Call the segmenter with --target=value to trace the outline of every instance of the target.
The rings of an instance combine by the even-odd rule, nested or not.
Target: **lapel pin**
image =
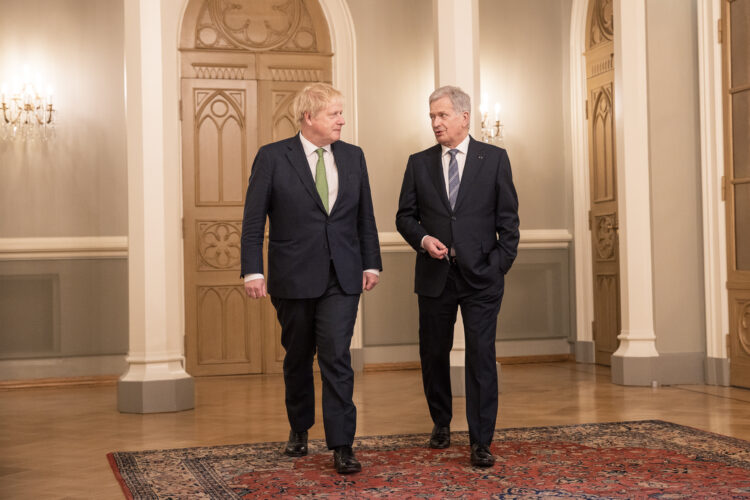
[[[481,154],[479,154],[478,157],[478,159],[482,160],[483,158],[484,160],[484,156]]]

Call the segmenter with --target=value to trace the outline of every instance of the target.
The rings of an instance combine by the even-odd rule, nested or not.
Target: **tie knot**
[[[318,159],[322,159],[323,157],[324,150],[323,148],[319,148],[315,151],[318,155]]]
[[[447,152],[451,155],[451,158],[454,159],[459,151],[458,149],[452,149]]]

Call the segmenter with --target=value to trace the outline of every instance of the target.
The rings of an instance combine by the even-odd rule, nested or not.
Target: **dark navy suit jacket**
[[[476,289],[483,289],[502,280],[516,258],[519,236],[518,199],[512,180],[510,164],[506,150],[470,138],[466,160],[457,198],[455,210],[451,210],[447,195],[441,159],[442,150],[439,144],[411,156],[408,161],[402,186],[396,220],[397,229],[409,244],[417,250],[415,277],[415,293],[431,297],[438,297],[445,287],[449,266],[447,261],[433,258],[421,248],[421,240],[426,234],[438,238],[443,244],[454,249],[458,266],[468,284]]]
[[[274,297],[295,299],[320,297],[326,289],[331,261],[341,288],[348,294],[359,294],[362,290],[362,274],[365,269],[382,269],[379,245],[364,154],[359,147],[340,141],[331,145],[338,173],[339,182],[337,200],[328,215],[315,188],[314,180],[300,140],[299,135],[263,146],[259,149],[254,162],[247,192],[242,231],[241,274],[264,273],[262,252],[266,217],[269,221],[269,238],[267,283],[268,293]]]

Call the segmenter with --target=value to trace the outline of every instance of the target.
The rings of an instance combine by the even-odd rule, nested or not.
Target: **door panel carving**
[[[591,94],[593,113],[592,135],[593,149],[593,159],[596,166],[593,170],[594,177],[592,181],[594,192],[594,202],[613,201],[615,196],[614,189],[614,160],[613,147],[612,84],[592,90]]]

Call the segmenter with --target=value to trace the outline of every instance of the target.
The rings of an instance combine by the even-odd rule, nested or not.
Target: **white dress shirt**
[[[462,177],[466,161],[470,136],[467,134],[463,141],[453,148],[441,145],[442,150],[441,159],[446,190],[446,194],[450,197],[449,188],[449,170],[450,158],[451,156],[449,152],[452,149],[457,149],[456,159],[458,168],[459,184]],[[425,235],[421,241],[420,246],[424,249],[424,239],[429,235]],[[455,255],[453,249],[451,249],[451,255]]]
[[[338,193],[338,171],[330,144],[321,147],[324,151],[323,156],[326,172],[326,177],[328,188],[328,197],[329,203],[328,212],[331,212],[335,204]],[[320,147],[315,145],[305,138],[300,131],[299,136],[313,179],[316,179],[318,156],[317,151]],[[245,282],[257,279],[264,279],[263,273],[256,273],[243,276]],[[380,272],[376,269],[369,269],[365,271],[378,276]]]

